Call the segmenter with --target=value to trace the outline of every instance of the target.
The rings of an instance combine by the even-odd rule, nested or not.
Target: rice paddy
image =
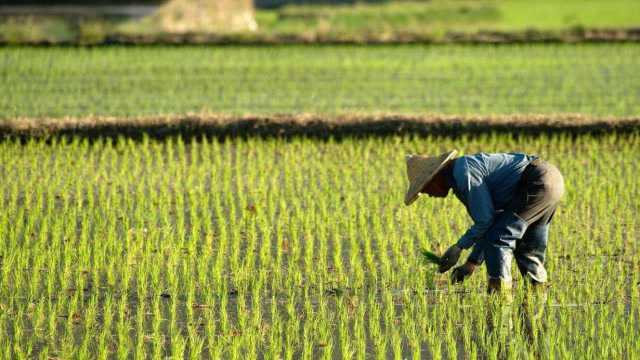
[[[508,46],[382,46],[368,47],[346,46],[210,47],[136,47],[52,48],[0,47],[0,118],[88,116],[93,115],[124,117],[210,112],[232,114],[316,113],[325,114],[387,112],[410,114],[432,113],[466,115],[578,113],[591,116],[637,116],[640,112],[640,47],[634,44],[538,45]]]
[[[397,122],[413,114],[429,120],[446,115],[517,121],[606,123],[640,115],[640,47],[628,44],[462,46],[413,46],[131,47],[0,47],[0,120],[8,133],[0,142],[0,359],[174,358],[399,359],[509,359],[640,358],[639,254],[640,138],[636,123],[628,122],[622,133],[603,126],[598,136],[547,131],[543,136],[467,130],[449,134],[443,124],[438,135],[406,136],[387,130],[384,137],[331,138],[331,119],[382,118]],[[421,199],[410,208],[403,205],[406,181],[404,157],[407,153],[437,154],[455,148],[463,153],[520,151],[535,154],[557,165],[565,177],[566,193],[552,224],[546,265],[551,279],[546,292],[530,291],[517,273],[512,299],[487,295],[484,267],[462,285],[452,285],[432,262],[472,224],[464,208],[456,199]],[[325,140],[306,138],[213,137],[197,133],[196,122],[179,123],[186,116],[229,120],[230,133],[237,135],[233,121],[246,113],[278,119],[325,121]],[[62,124],[60,134],[87,125],[87,131],[71,136],[45,136],[56,120]],[[156,130],[134,140],[125,136],[128,124]],[[364,136],[365,121],[351,133]]]
[[[223,359],[254,358],[470,358],[635,358],[640,357],[638,240],[640,136],[611,134],[599,137],[559,135],[520,138],[498,134],[453,139],[448,137],[364,139],[339,141],[240,139],[222,141],[173,138],[163,141],[150,140],[55,138],[48,142],[4,140],[0,145],[0,351],[1,358],[200,358]],[[552,284],[536,309],[545,309],[538,318],[524,300],[530,298],[518,276],[512,305],[491,300],[485,294],[486,279],[483,268],[462,286],[454,286],[422,260],[421,248],[440,253],[471,224],[462,205],[453,199],[420,199],[410,208],[402,203],[406,183],[403,157],[408,152],[437,153],[452,148],[468,152],[522,151],[537,154],[557,165],[565,176],[567,191],[552,225],[547,266]],[[42,85],[76,90],[77,98],[59,93],[60,97],[86,104],[96,83],[110,84],[106,73],[95,73],[85,88],[72,76],[66,84],[58,83],[65,71],[52,70]],[[53,97],[19,103],[16,94],[2,99],[2,114],[68,111],[71,107],[53,107]],[[127,82],[117,80],[111,93],[91,108],[74,107],[80,112],[104,111],[124,100],[126,111],[134,112],[136,85],[129,94],[117,94]],[[64,61],[84,61],[90,69],[108,52],[116,62],[120,49],[81,52],[88,57],[63,56]],[[5,64],[17,54],[34,54],[32,65],[50,56],[39,50],[3,50]],[[623,81],[603,101],[636,84],[613,71],[605,79]],[[632,60],[606,60],[608,65],[623,71]],[[611,69],[591,58],[596,78]],[[22,64],[19,73],[37,78],[39,69]],[[4,65],[5,90],[17,81]],[[168,75],[160,80],[177,86],[185,81]],[[32,85],[26,80],[13,92],[25,94]],[[155,81],[140,72],[134,81]],[[76,50],[52,49],[51,53],[73,54]],[[621,108],[631,112],[637,104],[627,103]],[[206,50],[192,49],[192,54],[209,54]],[[52,60],[49,69],[57,69],[58,60]],[[144,102],[136,111],[149,111]],[[187,55],[185,61],[204,61]],[[599,47],[580,49],[599,52]]]

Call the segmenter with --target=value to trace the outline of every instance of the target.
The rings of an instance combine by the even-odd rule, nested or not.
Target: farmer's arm
[[[493,222],[494,216],[494,210],[493,201],[489,190],[480,173],[472,169],[467,172],[465,177],[461,176],[457,177],[457,186],[462,199],[465,204],[469,213],[475,223],[469,228],[452,248],[458,248],[458,257],[460,248],[465,249],[475,245],[472,255],[476,254],[482,256],[481,247],[478,245]],[[465,264],[454,269],[452,276],[452,282],[456,283],[464,281],[464,279],[472,274],[478,263],[468,260]],[[443,272],[458,261],[456,257],[455,261],[450,261],[446,262],[446,266],[441,263],[439,271]]]
[[[484,180],[486,168],[482,163],[463,157],[456,161],[453,172],[456,194],[466,207],[468,212],[474,223],[462,236],[459,240],[444,253],[441,259],[439,270],[442,273],[447,271],[457,263],[460,255],[461,249],[468,249],[481,239],[482,239],[493,222],[494,214],[494,209],[492,197],[488,187]]]
[[[486,233],[493,222],[495,212],[491,195],[485,182],[470,171],[465,183],[458,182],[458,186],[466,200],[467,209],[474,223],[462,236],[457,243],[460,248],[467,249],[474,245],[479,239],[483,238]]]

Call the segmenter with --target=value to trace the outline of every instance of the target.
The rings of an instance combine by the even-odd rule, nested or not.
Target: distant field
[[[141,116],[195,112],[212,112],[234,114],[312,113],[387,112],[491,115],[496,114],[532,114],[579,113],[592,116],[631,116],[640,114],[640,46],[629,44],[602,45],[452,46],[397,46],[359,47],[355,46],[207,47],[0,48],[0,118],[86,116],[90,115]]]
[[[439,34],[448,31],[501,30],[505,31],[520,30],[531,28],[542,30],[559,30],[578,26],[587,27],[625,27],[640,26],[640,2],[633,0],[569,0],[565,1],[549,0],[534,1],[524,0],[498,1],[460,1],[435,0],[431,1],[394,1],[375,4],[360,3],[354,6],[345,5],[341,6],[289,6],[274,10],[257,11],[259,25],[263,27],[262,31],[269,33],[290,32],[330,32],[346,34],[354,34],[364,32],[411,32]]]
[[[452,32],[470,34],[482,31],[522,32],[531,29],[559,34],[571,29],[584,28],[591,29],[640,27],[640,1],[632,0],[560,0],[513,0],[509,1],[465,0],[454,1],[442,0],[414,1],[358,2],[354,4],[328,5],[289,5],[273,9],[257,9],[256,17],[259,27],[258,31],[247,36],[258,39],[281,39],[295,37],[317,41],[354,39],[384,41],[398,41],[406,38],[457,41],[446,35]],[[74,18],[48,15],[31,16],[17,15],[15,9],[13,16],[0,17],[0,41],[15,43],[38,41],[100,43],[108,36],[116,34],[144,34],[151,37],[159,35],[161,31],[149,18],[103,17],[87,15]],[[123,13],[141,11],[133,7],[119,11]],[[0,8],[0,13],[11,14],[11,8]],[[93,13],[89,6],[86,13]],[[28,8],[21,13],[30,13]],[[145,9],[142,13],[154,10]]]

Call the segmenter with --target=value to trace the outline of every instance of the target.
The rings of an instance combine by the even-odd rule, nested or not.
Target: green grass
[[[211,142],[101,140],[92,144],[82,140],[19,143],[10,141],[0,143],[0,322],[1,358],[199,358],[230,359],[263,357],[270,358],[513,358],[638,358],[640,345],[636,338],[639,315],[638,267],[640,135],[595,137],[554,136],[516,139],[501,135],[459,138],[398,138],[318,142],[309,140],[243,140]],[[512,307],[486,298],[484,268],[462,286],[448,286],[446,277],[422,263],[422,247],[441,254],[470,224],[463,206],[454,199],[419,199],[412,207],[404,207],[402,199],[407,185],[403,157],[408,152],[438,153],[455,147],[466,153],[478,151],[523,151],[537,154],[558,165],[565,176],[567,191],[552,224],[547,263],[551,282],[548,298],[533,307],[544,311],[530,343],[518,319],[522,297],[532,298],[518,282]]]
[[[325,37],[339,39],[381,38],[392,39],[412,34],[419,37],[442,38],[447,32],[459,32],[474,33],[481,30],[518,31],[533,29],[544,31],[559,32],[578,27],[587,28],[627,28],[640,26],[640,2],[633,0],[540,0],[536,1],[524,0],[492,1],[482,0],[433,0],[429,1],[394,1],[375,3],[358,3],[351,5],[290,5],[271,10],[259,9],[255,12],[259,27],[258,36],[302,35],[308,37]],[[102,42],[105,36],[119,33],[152,35],[161,32],[151,20],[104,19],[91,17],[81,19],[29,16],[0,19],[0,39],[14,43],[26,41],[60,41],[86,43]]]
[[[638,75],[640,47],[632,44],[601,45],[438,46],[393,46],[359,47],[355,46],[211,47],[0,48],[0,118],[84,116],[92,115],[134,116],[196,112],[250,113],[261,114],[312,112],[320,113],[379,112],[475,114],[579,113],[596,116],[636,116],[640,114],[640,79]]]
[[[613,27],[629,27],[640,26],[640,2],[633,0],[616,0],[612,1],[594,0],[571,0],[567,1],[549,0],[536,1],[522,0],[492,1],[458,1],[435,0],[431,1],[394,1],[377,4],[362,3],[354,5],[331,6],[305,5],[292,5],[274,10],[257,11],[257,19],[263,33],[329,33],[357,35],[361,33],[380,32],[392,33],[397,32],[411,32],[436,35],[451,31],[474,32],[480,30],[502,30],[507,31],[531,29],[546,30],[561,30],[579,26],[592,28]]]
[[[579,26],[596,28],[603,27],[640,27],[640,2],[632,0],[616,0],[612,1],[590,0],[565,0],[561,1],[551,0],[537,1],[533,2],[524,0],[520,1],[507,0],[499,2],[497,6],[502,15],[500,20],[494,25],[499,29],[518,29],[531,28],[552,30]]]

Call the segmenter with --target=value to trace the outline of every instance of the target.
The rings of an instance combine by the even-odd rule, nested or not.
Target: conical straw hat
[[[405,198],[405,204],[410,205],[416,200],[421,189],[443,168],[445,164],[457,154],[457,150],[453,150],[438,156],[407,155],[406,159],[407,167],[407,173],[409,181],[409,186]]]

